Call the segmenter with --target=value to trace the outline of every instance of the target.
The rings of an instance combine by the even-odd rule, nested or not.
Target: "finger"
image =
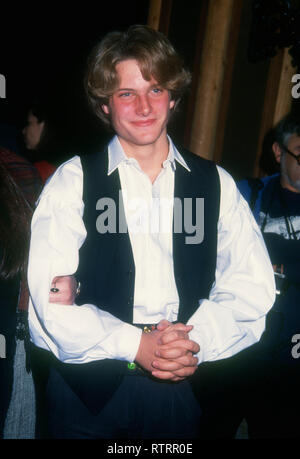
[[[188,340],[189,338],[188,333],[184,332],[186,331],[176,330],[171,330],[173,331],[164,332],[159,339],[158,342],[159,345],[166,345],[175,341],[184,340]]]
[[[193,354],[197,354],[196,353],[181,347],[175,347],[173,348],[166,349],[162,350],[159,350],[155,352],[155,356],[159,358],[159,359],[168,360],[172,360],[196,358]]]
[[[187,332],[191,331],[193,327],[192,325],[187,325],[180,323],[173,324],[165,319],[163,319],[158,323],[156,328],[160,331],[163,331],[168,332],[174,330],[181,330]]]
[[[56,298],[55,293],[52,293],[50,290],[49,297],[49,303],[56,303],[57,299],[57,296]]]
[[[160,349],[156,351],[155,352],[155,356],[159,357],[160,358],[169,360],[170,359],[177,359],[186,355],[190,352],[190,351],[182,347],[171,347],[173,348]]]
[[[156,378],[164,380],[170,380],[176,382],[184,379],[184,377],[180,377],[176,375],[175,375],[171,372],[155,370],[150,374]]]
[[[60,276],[55,276],[57,277],[54,277],[51,283],[51,286],[58,282],[59,282],[60,278]]]
[[[198,353],[200,349],[200,347],[196,344],[192,346],[190,344],[189,347],[179,346],[175,346],[177,345],[170,347],[168,346],[163,348],[161,347],[155,351],[155,356],[162,359],[177,359],[186,356],[191,356]]]
[[[157,330],[161,331],[166,329],[167,327],[171,325],[171,322],[167,321],[169,320],[164,319],[162,320],[158,323],[156,327],[157,329]]]
[[[174,324],[170,324],[168,328],[164,331],[168,332],[177,330],[180,331],[189,332],[193,329],[193,325],[186,325],[181,323],[178,323]]]
[[[167,328],[163,330],[163,334],[162,336],[164,337],[160,343],[166,343],[171,342],[171,341],[180,337],[185,338],[183,339],[188,339],[188,333],[193,329],[193,325],[187,325],[180,323],[176,323],[178,324],[170,324]],[[176,332],[178,332],[177,336]]]
[[[174,329],[186,330],[190,330],[193,329],[193,325],[187,325],[179,322],[175,324],[172,324]]]
[[[54,277],[51,283],[50,289],[57,287],[56,283],[57,284],[59,284],[60,280],[60,277],[59,276],[57,277],[58,276]]]
[[[49,303],[56,304],[70,305],[74,304],[73,300],[68,293],[63,289],[62,289],[57,292],[51,292],[51,290],[50,289],[49,296]]]
[[[183,380],[194,374],[198,367],[193,366],[191,367],[185,367],[178,370],[170,371],[165,371],[157,370],[157,369],[151,372],[151,374],[155,377],[159,379],[176,381]]]
[[[190,354],[189,356],[184,356],[174,360],[165,360],[157,359],[152,362],[152,366],[156,369],[164,371],[173,371],[178,370],[182,368],[187,367],[197,366],[198,362],[198,359]]]
[[[55,294],[59,292],[60,290],[56,284],[59,282],[59,279],[60,278],[56,277],[52,280],[50,288],[50,292]]]
[[[152,366],[153,366],[155,370],[167,371],[172,372],[175,370],[178,370],[184,367],[183,366],[181,363],[175,361],[169,360],[155,360],[152,362]]]
[[[76,279],[71,275],[69,276],[57,276],[53,278],[50,289],[49,296],[49,302],[52,303],[67,305],[73,305],[75,298],[75,293],[77,285]]]
[[[58,293],[51,293],[50,291],[49,298],[49,303],[56,304],[71,305],[74,303],[68,298],[63,296]]]
[[[197,369],[199,367],[197,366],[187,366],[189,367],[184,367],[180,369],[176,370],[173,371],[173,375],[182,378],[186,378],[193,375]]]
[[[197,353],[201,350],[199,344],[192,340],[186,339],[177,339],[179,340],[174,339],[174,341],[164,344],[159,345],[159,347],[156,352],[160,352],[162,356],[165,350],[166,351],[173,348],[182,348],[184,352],[189,351],[193,353]]]
[[[50,293],[49,298],[49,303],[56,304],[66,304],[68,303],[64,302],[54,294],[52,294],[52,297]]]
[[[176,359],[176,362],[181,364],[182,366],[189,367],[197,367],[198,365],[198,358],[192,354],[190,354]]]

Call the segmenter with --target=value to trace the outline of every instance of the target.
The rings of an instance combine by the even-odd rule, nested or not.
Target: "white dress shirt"
[[[86,237],[86,230],[82,219],[84,207],[82,199],[83,181],[80,157],[76,156],[59,167],[44,188],[32,220],[32,235],[29,260],[28,279],[31,298],[29,306],[29,318],[31,339],[38,346],[51,351],[61,360],[67,363],[81,363],[107,358],[134,361],[140,341],[142,331],[133,325],[125,323],[97,306],[91,304],[66,306],[48,303],[49,291],[53,277],[73,274],[77,270],[79,259],[79,250]],[[259,340],[265,326],[265,316],[275,300],[275,290],[273,270],[259,229],[246,202],[237,189],[231,176],[218,166],[221,188],[220,211],[218,225],[217,263],[215,280],[208,299],[199,299],[199,307],[187,323],[194,326],[189,337],[200,344],[200,351],[197,355],[199,362],[215,360],[231,356]],[[190,169],[171,141],[168,157],[153,185],[134,158],[127,158],[118,139],[114,137],[109,145],[109,175],[117,168],[120,176],[126,220],[135,262],[134,323],[156,323],[164,318],[170,321],[177,320],[179,300],[173,272],[172,227],[174,185],[174,173],[177,166]]]

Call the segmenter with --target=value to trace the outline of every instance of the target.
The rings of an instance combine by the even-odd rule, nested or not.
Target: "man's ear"
[[[109,106],[104,104],[101,106],[101,107],[104,113],[108,115],[110,113],[109,110]]]
[[[278,143],[279,142],[274,142],[272,146],[272,148],[276,162],[280,163],[281,161],[282,154],[282,150]]]

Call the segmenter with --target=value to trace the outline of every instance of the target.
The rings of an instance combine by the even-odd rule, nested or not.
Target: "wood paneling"
[[[266,133],[272,128],[290,111],[292,100],[291,94],[292,86],[292,76],[296,71],[291,64],[291,56],[290,56],[287,48],[285,48],[280,50],[275,57],[271,59],[270,64],[266,89],[265,94],[259,138],[257,152],[253,170],[253,176],[257,177],[261,175],[259,163],[263,143]]]
[[[161,13],[162,4],[162,0],[150,0],[149,8],[149,12],[148,16],[147,25],[152,28],[156,30],[160,29],[159,28]]]
[[[212,159],[214,155],[217,125],[223,87],[227,51],[233,8],[234,0],[215,0],[209,3],[208,13],[205,28],[205,33],[198,80],[194,114],[189,148],[195,153],[206,158]]]

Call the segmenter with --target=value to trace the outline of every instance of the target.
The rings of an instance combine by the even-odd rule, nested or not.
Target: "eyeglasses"
[[[290,151],[290,150],[283,146],[282,145],[282,149],[287,153],[296,159],[296,160],[298,164],[299,166],[300,164],[300,154],[298,155],[296,155]]]

